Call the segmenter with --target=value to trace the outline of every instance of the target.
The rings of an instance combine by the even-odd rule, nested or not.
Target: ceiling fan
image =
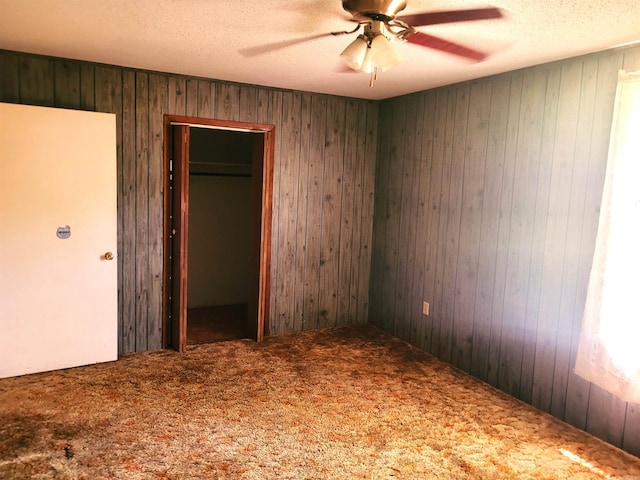
[[[372,74],[371,86],[378,70],[384,71],[401,62],[403,58],[389,45],[389,37],[395,37],[400,40],[417,45],[434,49],[476,61],[484,60],[487,55],[481,51],[422,32],[417,31],[415,27],[440,24],[501,18],[503,15],[500,9],[492,7],[447,11],[425,12],[403,16],[397,16],[407,5],[407,0],[342,0],[343,8],[352,15],[352,20],[358,23],[354,30],[339,32],[331,32],[332,35],[352,34],[363,28],[363,32],[339,56],[351,69]]]
[[[341,53],[340,57],[352,71],[368,72],[371,76],[370,85],[372,86],[378,71],[384,71],[401,62],[403,58],[390,46],[389,39],[393,38],[420,46],[430,48],[475,61],[482,61],[488,56],[484,52],[435,36],[416,30],[416,27],[470,21],[497,19],[503,17],[502,11],[494,7],[489,7],[459,10],[425,12],[401,16],[397,15],[407,7],[407,0],[342,0],[342,6],[351,16],[350,20],[358,24],[353,30],[318,34],[307,37],[267,44],[241,50],[242,54],[249,56],[263,54],[273,50],[284,48],[330,35],[346,35],[355,33],[362,29],[362,33]]]

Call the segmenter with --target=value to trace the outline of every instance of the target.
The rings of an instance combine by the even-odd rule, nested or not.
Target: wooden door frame
[[[259,269],[257,341],[261,341],[269,329],[270,281],[272,230],[273,176],[275,136],[275,125],[259,124],[175,115],[164,115],[164,176],[163,238],[164,242],[163,265],[163,323],[162,342],[163,348],[170,348],[175,342],[171,340],[172,323],[169,296],[171,292],[170,274],[171,270],[171,262],[169,257],[172,227],[169,214],[172,197],[170,186],[170,171],[172,126],[178,125],[263,134],[262,185],[262,207],[260,229],[260,248]],[[186,347],[186,329],[179,328],[180,336],[178,350],[183,352]],[[188,165],[174,165],[173,169],[181,168],[183,173],[188,173]],[[186,318],[179,318],[180,323],[186,325]]]

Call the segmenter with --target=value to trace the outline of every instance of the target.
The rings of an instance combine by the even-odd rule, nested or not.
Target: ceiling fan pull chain
[[[374,86],[374,83],[377,79],[377,73],[378,67],[372,67],[370,75],[370,81],[369,86],[372,87]]]

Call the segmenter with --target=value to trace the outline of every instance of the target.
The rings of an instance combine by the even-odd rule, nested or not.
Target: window
[[[606,174],[593,262],[589,282],[575,371],[579,375],[629,402],[640,403],[640,159],[640,72],[632,73],[621,72],[617,87]]]

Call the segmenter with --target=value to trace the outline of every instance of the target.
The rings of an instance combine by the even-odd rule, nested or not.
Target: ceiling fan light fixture
[[[376,69],[385,71],[404,60],[392,47],[388,39],[382,34],[377,34],[370,40],[364,35],[360,35],[350,44],[345,49],[341,54],[340,57],[348,67],[361,72],[372,73]]]
[[[375,36],[371,42],[370,48],[371,56],[371,61],[375,67],[380,68],[383,72],[403,61],[403,57],[395,51],[388,40],[384,35],[380,34]]]
[[[366,51],[366,54],[362,63],[357,70],[361,72],[368,73],[374,73],[376,67],[373,61],[373,55],[372,50],[369,46]]]
[[[369,49],[368,43],[364,35],[359,35],[352,43],[348,45],[340,55],[340,57],[348,67],[357,70],[361,70]]]

